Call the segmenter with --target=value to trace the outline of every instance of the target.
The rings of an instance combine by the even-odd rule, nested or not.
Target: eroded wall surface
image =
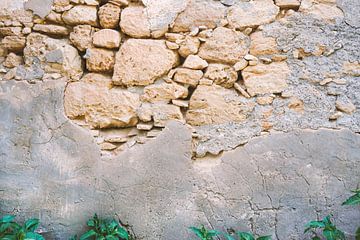
[[[43,233],[50,239],[65,239],[83,229],[86,220],[95,212],[105,216],[115,214],[128,223],[138,239],[186,239],[190,237],[187,226],[202,224],[225,231],[231,229],[253,231],[257,234],[272,234],[274,239],[304,239],[303,230],[306,222],[333,213],[339,226],[351,238],[360,219],[359,209],[339,206],[351,190],[358,187],[360,171],[360,112],[359,2],[355,0],[285,0],[223,1],[203,0],[139,1],[113,0],[101,2],[94,0],[21,0],[4,2],[0,11],[0,148],[1,168],[0,213],[15,213],[21,218],[35,216],[41,219]]]

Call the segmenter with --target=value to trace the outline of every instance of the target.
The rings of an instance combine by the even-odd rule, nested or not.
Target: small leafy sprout
[[[89,220],[88,220],[87,224],[90,228],[90,230],[83,234],[80,238],[80,240],[88,240],[92,239],[99,240],[129,240],[129,235],[125,228],[121,226],[118,222],[113,219],[112,220],[104,219],[106,220],[100,219],[98,217],[96,213],[93,218]]]
[[[354,190],[350,192],[356,193],[350,197],[343,202],[342,205],[359,205],[360,203],[360,189],[356,189],[358,190]]]
[[[29,219],[22,225],[20,225],[14,221],[15,217],[16,216],[10,215],[4,215],[0,220],[0,239],[5,240],[44,240],[44,238],[39,234],[35,232],[39,225],[39,219]]]
[[[356,240],[360,240],[360,227],[358,227],[355,234],[355,238]]]
[[[345,235],[341,230],[337,229],[335,225],[331,222],[331,215],[327,215],[323,220],[319,221],[310,221],[306,226],[304,233],[311,231],[313,234],[312,240],[321,240],[320,236],[322,236],[327,240],[345,240]],[[318,232],[316,230],[318,229],[322,229],[322,235],[319,236]]]
[[[239,240],[271,240],[271,236],[261,236],[257,238],[255,238],[253,234],[248,232],[242,232],[238,231],[237,233],[236,231],[236,234],[239,238]],[[230,235],[226,235],[226,239],[229,240],[235,240],[235,238],[234,238]]]
[[[204,225],[203,225],[199,228],[193,227],[189,227],[189,228],[192,232],[196,234],[197,237],[201,240],[211,240],[215,239],[213,237],[221,235],[221,232],[220,232],[216,230],[209,230],[204,227]]]

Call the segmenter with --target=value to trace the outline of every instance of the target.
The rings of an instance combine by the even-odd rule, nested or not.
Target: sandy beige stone
[[[123,10],[121,14],[121,18],[120,25],[122,31],[126,34],[132,37],[137,38],[143,38],[150,37],[151,35],[150,26],[149,21],[146,14],[146,10],[144,7],[140,6],[131,6],[133,7],[128,7]]]
[[[178,55],[173,51],[167,48],[164,40],[133,39],[128,39],[121,47],[119,51],[116,55],[116,62],[114,70],[113,82],[117,85],[133,86],[136,85],[146,86],[152,83],[158,78],[165,74],[179,63]]]
[[[258,94],[275,93],[280,93],[287,88],[287,78],[290,72],[288,65],[284,62],[276,62],[269,64],[259,64],[255,66],[249,66],[245,68],[242,72],[242,74],[247,91],[252,97]]]
[[[97,47],[107,48],[109,49],[118,48],[120,45],[121,40],[121,36],[119,32],[115,30],[109,29],[102,29],[94,33],[93,38],[93,44]]]
[[[257,31],[259,32],[255,32],[250,35],[251,42],[250,47],[250,54],[255,55],[269,55],[278,53],[277,44],[275,38],[270,37],[266,37],[264,36],[262,31]]]
[[[200,70],[195,70],[184,68],[177,68],[174,77],[174,81],[177,82],[189,85],[193,87],[195,87],[198,85],[199,81],[203,76],[203,72]]]
[[[103,49],[97,48],[89,48],[91,49],[87,49],[86,66],[87,70],[94,72],[112,72],[114,68],[115,60],[115,52],[110,50]]]
[[[257,27],[257,26],[269,23],[275,20],[276,17],[279,12],[279,7],[275,5],[272,0],[259,0],[255,1],[245,2],[240,2],[230,7],[227,16],[228,21],[231,28],[244,29],[248,27]]]
[[[21,35],[22,29],[21,27],[0,27],[0,35],[1,37],[8,36],[17,36]]]
[[[321,19],[327,22],[334,23],[334,22],[336,18],[340,18],[340,19],[344,17],[344,13],[341,9],[337,7],[336,2],[334,2],[320,1],[320,2],[312,0],[303,0],[300,6],[299,11],[304,13],[309,14],[316,18]]]
[[[240,32],[235,31],[224,27],[219,27],[214,30],[212,37],[208,39],[205,43],[201,45],[198,55],[205,60],[212,62],[221,62],[225,63],[234,64],[242,59],[248,52],[249,47],[250,43],[249,37]]]
[[[147,86],[144,88],[144,92],[141,98],[142,101],[154,103],[155,102],[169,102],[174,99],[182,98],[186,98],[188,94],[188,89],[176,83],[172,82],[173,83],[165,83],[155,84]]]
[[[198,51],[200,46],[200,42],[198,38],[197,37],[187,36],[186,36],[184,40],[180,42],[179,54],[183,57],[185,58],[190,55],[192,54],[196,54]]]
[[[209,64],[208,68],[206,70],[204,77],[214,81],[214,83],[222,86],[226,88],[231,88],[237,80],[238,76],[237,72],[230,66],[222,64]]]
[[[300,6],[301,1],[299,0],[275,0],[275,3],[278,7],[283,8],[289,9],[290,8],[299,8]]]
[[[160,103],[156,103],[154,104],[142,104],[138,111],[139,118],[143,121],[146,121],[150,119],[153,119],[155,128],[156,127],[165,127],[165,126],[169,121],[176,120],[183,122],[184,122],[183,114],[182,114],[179,106],[171,105],[173,104]]]
[[[351,114],[356,111],[356,107],[351,101],[348,97],[339,97],[336,101],[335,105],[337,109],[345,113],[350,114]]]
[[[100,26],[104,28],[113,29],[117,27],[119,23],[120,20],[121,8],[115,5],[110,3],[107,3],[105,4],[99,8],[98,14]]]
[[[87,84],[90,84],[101,87],[106,87],[110,89],[112,86],[112,79],[110,75],[108,75],[97,73],[86,73],[80,80],[80,82],[83,82]]]
[[[226,7],[219,2],[211,0],[191,0],[188,4],[187,8],[181,13],[180,13],[176,19],[172,29],[175,32],[186,32],[190,31],[194,27],[205,26],[208,28],[213,28],[217,27],[221,19],[225,19],[226,13]]]
[[[34,31],[50,35],[61,36],[65,36],[69,35],[69,29],[63,26],[48,24],[35,24],[33,28],[33,32]]]
[[[92,42],[92,38],[94,33],[94,29],[92,26],[88,25],[78,25],[73,28],[73,32],[70,33],[70,37],[69,38],[71,42],[75,47],[81,51],[85,51],[88,47],[89,48],[93,47]]]
[[[4,62],[3,61],[3,66],[9,68],[13,68],[22,64],[23,64],[23,60],[22,56],[17,55],[13,53],[9,53]]]
[[[97,27],[96,26],[98,25],[97,20],[98,20],[97,13],[97,7],[95,6],[81,5],[77,5],[62,14],[62,18],[65,23],[69,25],[89,25]]]
[[[183,67],[196,70],[201,70],[207,67],[208,65],[208,63],[204,60],[198,56],[196,55],[188,55],[183,64]]]
[[[214,124],[219,124],[231,122],[243,122],[255,106],[254,102],[248,100],[243,97],[238,95],[234,89],[227,89],[217,85],[207,86],[203,85],[199,85],[196,89],[191,97],[190,102],[189,109],[186,114],[186,119],[188,124],[195,126]]]
[[[26,44],[26,39],[25,37],[17,36],[6,36],[1,40],[1,44],[7,51],[12,52],[17,52],[15,53],[21,52],[24,48]]]

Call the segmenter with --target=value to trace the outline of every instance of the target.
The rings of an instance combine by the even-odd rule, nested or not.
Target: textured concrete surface
[[[334,213],[337,225],[349,235],[354,232],[360,220],[360,209],[355,207],[341,207],[340,203],[349,195],[349,190],[359,187],[360,136],[348,130],[300,130],[289,133],[273,133],[269,136],[255,138],[246,145],[212,159],[191,161],[191,134],[187,127],[177,122],[171,122],[158,137],[144,145],[136,145],[116,157],[100,158],[98,146],[86,130],[72,123],[64,117],[62,98],[65,83],[57,81],[29,84],[24,82],[9,81],[0,83],[0,183],[0,214],[12,212],[22,217],[32,216],[41,218],[43,231],[49,239],[64,239],[82,229],[86,219],[96,212],[103,216],[116,214],[125,222],[130,224],[138,239],[190,239],[187,226],[203,224],[219,229],[253,230],[256,234],[272,234],[275,239],[306,239],[302,233],[304,224],[310,220],[322,217],[329,213]]]

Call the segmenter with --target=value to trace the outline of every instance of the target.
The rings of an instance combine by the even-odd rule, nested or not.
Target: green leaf
[[[77,240],[77,238],[78,240],[77,235],[73,235],[75,236],[72,236],[68,239],[71,240]]]
[[[271,240],[272,239],[270,235],[266,235],[268,236],[261,236],[256,239],[258,240]]]
[[[95,225],[95,221],[93,219],[89,219],[87,222],[87,226],[92,227],[96,226]]]
[[[323,228],[325,227],[325,223],[322,221],[310,221],[309,223],[305,225],[306,229],[304,230],[304,234],[305,233],[312,229],[317,228]]]
[[[80,237],[80,240],[86,240],[91,238],[92,237],[97,235],[95,231],[93,230],[89,230]]]
[[[356,240],[360,240],[360,227],[358,227],[355,233],[355,238]]]
[[[15,217],[14,215],[7,215],[3,216],[0,220],[0,223],[9,223],[13,221]]]
[[[121,226],[116,232],[118,236],[122,239],[128,240],[129,238],[128,232],[123,228]]]
[[[345,200],[342,204],[343,205],[359,205],[360,203],[360,192],[359,192]]]
[[[40,234],[32,232],[27,232],[25,236],[25,240],[44,240],[44,239]]]
[[[255,240],[254,236],[250,233],[246,232],[237,232],[238,237],[239,235],[240,240]]]
[[[194,233],[200,238],[201,238],[201,239],[205,237],[202,232],[201,229],[194,227],[189,227],[190,230]]]
[[[312,240],[321,240],[321,238],[317,236],[313,237],[312,236]]]
[[[234,240],[236,239],[231,236],[232,235],[227,234],[225,235],[226,239],[227,240]]]
[[[118,238],[111,235],[109,235],[105,237],[105,240],[118,240]]]
[[[25,226],[26,231],[34,232],[37,228],[39,224],[39,219],[30,219],[26,221],[24,226]]]
[[[330,230],[323,230],[323,234],[326,239],[327,240],[337,240],[336,237],[335,232]]]
[[[211,230],[207,231],[207,237],[211,237],[216,236],[220,234],[220,232],[216,230]]]

